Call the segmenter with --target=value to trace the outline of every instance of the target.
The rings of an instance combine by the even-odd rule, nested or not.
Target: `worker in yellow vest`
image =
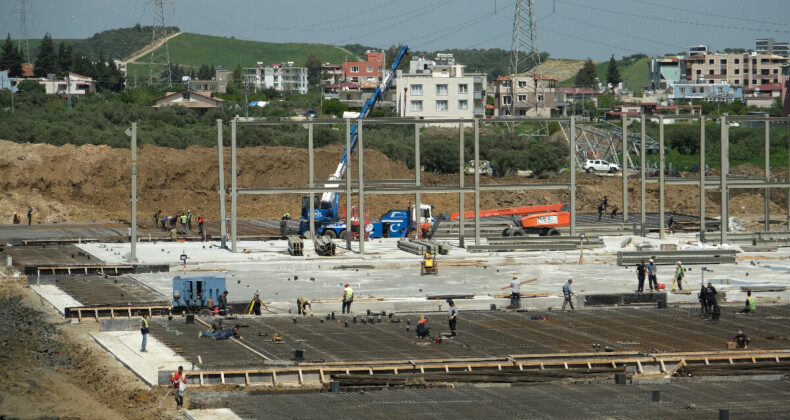
[[[149,332],[149,324],[147,319],[148,315],[143,313],[140,324],[140,328],[142,336],[141,352],[147,352],[146,348],[147,340],[147,336]]]
[[[739,311],[741,313],[748,313],[756,311],[756,303],[751,291],[747,291],[746,307]]]
[[[353,289],[346,282],[342,302],[342,312],[343,314],[347,313],[351,314],[350,308],[353,301],[354,295]]]

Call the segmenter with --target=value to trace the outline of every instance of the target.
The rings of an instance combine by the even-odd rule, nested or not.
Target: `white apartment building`
[[[401,116],[428,119],[451,119],[483,117],[485,112],[485,97],[486,75],[475,73],[465,73],[465,66],[455,62],[452,54],[437,54],[436,60],[429,60],[424,57],[415,58],[410,63],[409,73],[398,72],[395,91],[396,99],[396,109]]]
[[[97,91],[97,82],[90,77],[81,75],[71,72],[69,72],[67,77],[63,79],[57,79],[53,77],[38,79],[38,83],[44,87],[47,94],[57,94],[83,96],[89,93]]]
[[[256,68],[243,68],[243,78],[249,84],[251,89],[258,90],[272,88],[278,91],[292,91],[302,93],[307,93],[308,88],[307,75],[307,68],[303,67],[295,67],[293,62],[277,63],[267,67],[264,67],[262,62],[258,62]]]

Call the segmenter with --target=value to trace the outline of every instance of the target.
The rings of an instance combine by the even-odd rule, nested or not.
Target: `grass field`
[[[168,47],[171,62],[187,68],[191,67],[198,69],[202,64],[223,66],[232,71],[238,64],[242,67],[254,67],[259,60],[266,66],[275,63],[293,61],[295,66],[303,66],[311,52],[323,62],[330,62],[334,64],[341,64],[346,58],[353,61],[357,57],[339,47],[319,44],[287,43],[275,43],[241,40],[189,33],[184,33],[170,40]],[[148,75],[149,67],[147,56],[140,59],[137,64],[128,64],[128,74],[131,79],[135,72],[139,75]]]
[[[648,83],[648,66],[649,58],[644,58],[624,67],[619,67],[619,71],[625,87],[632,91],[643,90]],[[609,61],[596,63],[596,70],[599,80],[605,83]],[[557,86],[570,87],[574,85],[575,74],[564,80],[558,82]]]

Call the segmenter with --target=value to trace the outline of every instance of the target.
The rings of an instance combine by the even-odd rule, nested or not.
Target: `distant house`
[[[153,108],[160,108],[168,106],[174,106],[178,105],[193,109],[203,113],[211,109],[220,108],[224,106],[224,100],[189,90],[180,92],[169,92],[163,97],[156,100]]]
[[[228,70],[218,65],[215,72],[215,77],[210,80],[202,80],[196,79],[188,81],[187,85],[188,90],[201,93],[206,92],[222,94],[227,93],[228,75]]]
[[[243,79],[255,90],[267,89],[272,88],[280,92],[285,92],[290,91],[304,94],[308,92],[307,67],[295,67],[293,62],[288,62],[276,63],[266,67],[263,66],[263,62],[257,62],[256,67],[248,68],[243,68]]]
[[[668,98],[673,101],[682,101],[687,102],[690,100],[698,100],[716,102],[724,102],[728,103],[736,100],[743,100],[743,90],[742,86],[737,86],[724,83],[713,84],[697,83],[677,83],[672,86],[672,93]]]
[[[22,77],[27,78],[31,78],[35,76],[34,73],[34,65],[31,63],[22,63]]]
[[[15,94],[18,90],[16,83],[16,78],[9,78],[8,74],[8,70],[0,70],[0,90],[8,89]]]
[[[50,78],[44,79],[38,79],[37,82],[44,87],[47,94],[56,94],[81,96],[89,93],[96,92],[97,88],[97,82],[90,77],[84,76],[69,71],[67,78],[61,79]]]
[[[770,108],[773,104],[777,97],[781,97],[782,91],[782,83],[767,83],[759,86],[751,87],[746,89],[745,98],[745,103],[748,105],[766,108]]]
[[[362,88],[359,84],[348,82],[340,82],[342,83],[337,83],[323,86],[324,98],[330,99],[335,98],[340,98],[340,91],[358,91]]]
[[[346,81],[358,83],[362,83],[366,81],[373,81],[378,82],[382,81],[385,76],[385,51],[378,52],[378,51],[369,50],[366,52],[367,58],[365,61],[347,61],[343,63],[343,76]]]
[[[516,77],[509,75],[500,77],[495,80],[495,112],[497,116],[547,117],[564,115],[567,105],[565,92],[555,89],[556,79],[538,75],[520,75]],[[515,115],[511,115],[511,106],[515,111]]]
[[[343,75],[343,68],[341,65],[337,65],[329,63],[325,63],[321,65],[322,84],[325,85],[337,84],[337,83],[341,82]]]
[[[567,102],[572,103],[578,100],[592,100],[595,105],[598,106],[598,98],[601,94],[599,92],[588,89],[575,87],[557,87],[556,91],[564,94]]]

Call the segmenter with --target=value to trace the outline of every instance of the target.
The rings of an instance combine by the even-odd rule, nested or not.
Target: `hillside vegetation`
[[[625,87],[632,91],[641,91],[647,86],[649,77],[648,70],[649,57],[624,57],[624,59],[616,60],[618,69]],[[609,62],[604,60],[603,62],[596,63],[596,72],[599,79],[603,84],[606,80],[606,74]],[[568,87],[574,86],[575,79],[575,75],[558,82],[557,86]],[[581,64],[584,61],[580,60]]]

